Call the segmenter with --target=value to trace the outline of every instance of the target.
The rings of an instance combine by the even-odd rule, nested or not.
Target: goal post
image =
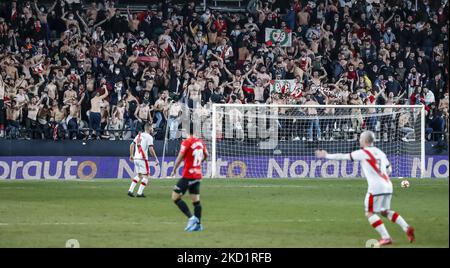
[[[425,122],[426,118],[426,114],[425,105],[422,105],[421,110],[421,120],[420,118],[421,125],[421,129],[420,127],[421,133],[420,137],[421,145],[421,155],[420,153],[421,159],[421,178],[425,177],[425,170],[426,158],[425,147],[426,149],[425,140],[426,142],[425,135],[425,130],[426,126]]]
[[[385,152],[393,167],[392,177],[424,178],[425,166],[425,107],[421,105],[299,105],[233,104],[213,104],[211,108],[211,129],[210,142],[211,150],[210,173],[212,178],[232,178],[236,177],[255,178],[334,177],[359,177],[361,170],[358,162],[317,159],[314,155],[315,150],[324,149],[332,153],[347,153],[359,148],[359,134],[365,130],[372,130],[376,135],[375,145]]]

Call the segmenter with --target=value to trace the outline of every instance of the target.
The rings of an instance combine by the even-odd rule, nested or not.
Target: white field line
[[[23,223],[0,223],[0,226],[36,226],[57,225],[145,225],[150,223],[148,223],[142,222],[144,223],[132,222],[116,222],[100,223],[90,222],[92,223],[86,222],[57,222],[53,223],[49,222],[40,222],[32,223],[34,222],[25,223],[21,222]],[[182,222],[158,222],[156,223],[163,224],[182,224]]]
[[[146,225],[151,223],[147,222],[115,222],[101,223],[91,222],[93,223],[85,222],[53,222],[55,223],[47,222],[32,222],[26,223],[22,222],[20,223],[0,223],[0,226],[34,226],[57,225],[106,225],[104,224],[111,225]],[[264,219],[260,220],[227,220],[226,223],[239,223],[243,222],[248,223],[292,223],[296,222],[300,223],[313,222],[336,222],[343,221],[348,222],[348,219],[285,219],[271,220]],[[168,221],[160,222],[153,222],[153,223],[164,224],[181,224],[185,222]],[[216,222],[217,223],[225,221],[215,220],[209,220],[208,222],[212,223]],[[355,221],[361,221],[360,219]]]
[[[70,225],[106,225],[104,224],[111,225],[147,225],[152,223],[144,222],[140,223],[134,222],[116,222],[100,223],[76,222],[57,222],[53,223],[47,222],[43,222],[35,223],[31,222],[29,223],[0,223],[0,226],[37,226]],[[285,220],[253,220],[249,221],[245,220],[239,221],[231,221],[227,220],[227,223],[240,223],[242,222],[255,224],[256,223],[295,223],[324,222],[348,222],[348,220],[328,219],[287,219]],[[153,222],[160,224],[184,224],[184,222],[173,222],[168,221],[164,222]],[[224,222],[222,221],[215,221],[211,220],[207,222],[213,223],[216,222]],[[354,220],[359,222],[360,220]]]
[[[209,188],[318,188],[318,186],[314,186],[296,185],[208,185],[203,184],[202,187]]]
[[[202,184],[201,187],[204,188],[320,188],[320,186],[316,186],[296,185],[214,185]],[[160,185],[154,185],[150,182],[147,186],[148,189],[153,188],[162,189],[173,188],[173,185],[168,185],[164,186]],[[86,186],[84,187],[76,187],[79,188],[91,188],[95,189],[100,188],[105,188],[101,186]]]
[[[53,223],[49,222],[12,223],[0,223],[0,227],[3,226],[42,226],[65,225],[69,226],[72,225],[136,225],[148,225],[156,223],[161,224],[169,224],[173,225],[178,224],[184,225],[184,221],[162,221],[160,222],[157,221],[153,222],[110,222],[106,223],[90,222],[57,222]],[[270,220],[266,219],[256,220],[227,220],[226,223],[237,224],[243,223],[250,224],[255,224],[262,223],[266,224],[271,223],[308,223],[331,222],[356,222],[358,223],[363,222],[367,222],[367,220],[363,218],[359,218],[351,220],[347,219],[342,219],[333,218],[329,219],[286,219]],[[208,220],[209,223],[223,223],[226,221],[218,220]],[[432,222],[434,220],[432,218],[426,221]],[[409,221],[414,221],[414,218],[410,218]],[[421,219],[422,222],[425,219]]]
[[[201,187],[206,189],[211,188],[300,188],[317,189],[322,187],[320,186],[313,186],[291,185],[208,185],[202,184]],[[154,189],[172,189],[173,185],[162,186],[160,185],[156,186],[149,183],[146,188],[147,190]],[[106,187],[102,186],[74,186],[74,189],[103,189]],[[10,189],[13,190],[22,189],[26,189],[23,187],[16,187],[10,186],[12,187],[6,186],[8,187],[0,187],[0,190],[6,190]],[[32,189],[29,190],[32,191]]]

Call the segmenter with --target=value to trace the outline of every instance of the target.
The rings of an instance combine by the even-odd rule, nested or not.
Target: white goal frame
[[[217,112],[219,108],[246,107],[255,107],[278,108],[347,108],[407,108],[411,108],[420,110],[420,177],[423,178],[424,177],[426,156],[425,149],[425,123],[426,111],[424,105],[299,105],[295,105],[261,104],[216,104],[212,104],[212,115],[211,148],[211,178],[215,178],[217,174],[217,126],[216,122],[217,116]]]

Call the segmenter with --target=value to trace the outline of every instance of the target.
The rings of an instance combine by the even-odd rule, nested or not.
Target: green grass
[[[147,198],[143,199],[129,198],[126,194],[129,184],[128,180],[59,181],[0,181],[0,247],[64,247],[67,239],[77,239],[82,247],[364,247],[366,240],[379,237],[365,219],[363,208],[366,185],[365,180],[281,179],[228,179],[212,180],[204,179],[201,188],[204,231],[196,233],[183,232],[187,220],[170,200],[171,189],[176,180],[153,180],[145,191]],[[385,221],[395,243],[392,247],[449,247],[449,180],[412,179],[410,189],[401,189],[399,180],[394,181],[395,190],[392,205],[408,222],[416,228],[417,243],[408,244],[405,235],[397,225]]]

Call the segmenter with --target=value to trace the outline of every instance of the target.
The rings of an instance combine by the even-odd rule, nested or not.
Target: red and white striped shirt
[[[149,147],[154,145],[153,144],[153,137],[149,134],[145,132],[138,134],[133,141],[135,145],[135,151],[134,158],[137,159],[144,160],[148,160],[148,155]]]
[[[390,163],[386,156],[384,152],[379,149],[375,147],[367,147],[352,152],[347,154],[328,154],[326,158],[328,159],[341,160],[345,160],[360,161],[361,164],[362,174],[367,180],[368,184],[368,192],[374,195],[383,194],[392,194],[393,190],[392,183],[388,175],[388,171],[390,167]]]

